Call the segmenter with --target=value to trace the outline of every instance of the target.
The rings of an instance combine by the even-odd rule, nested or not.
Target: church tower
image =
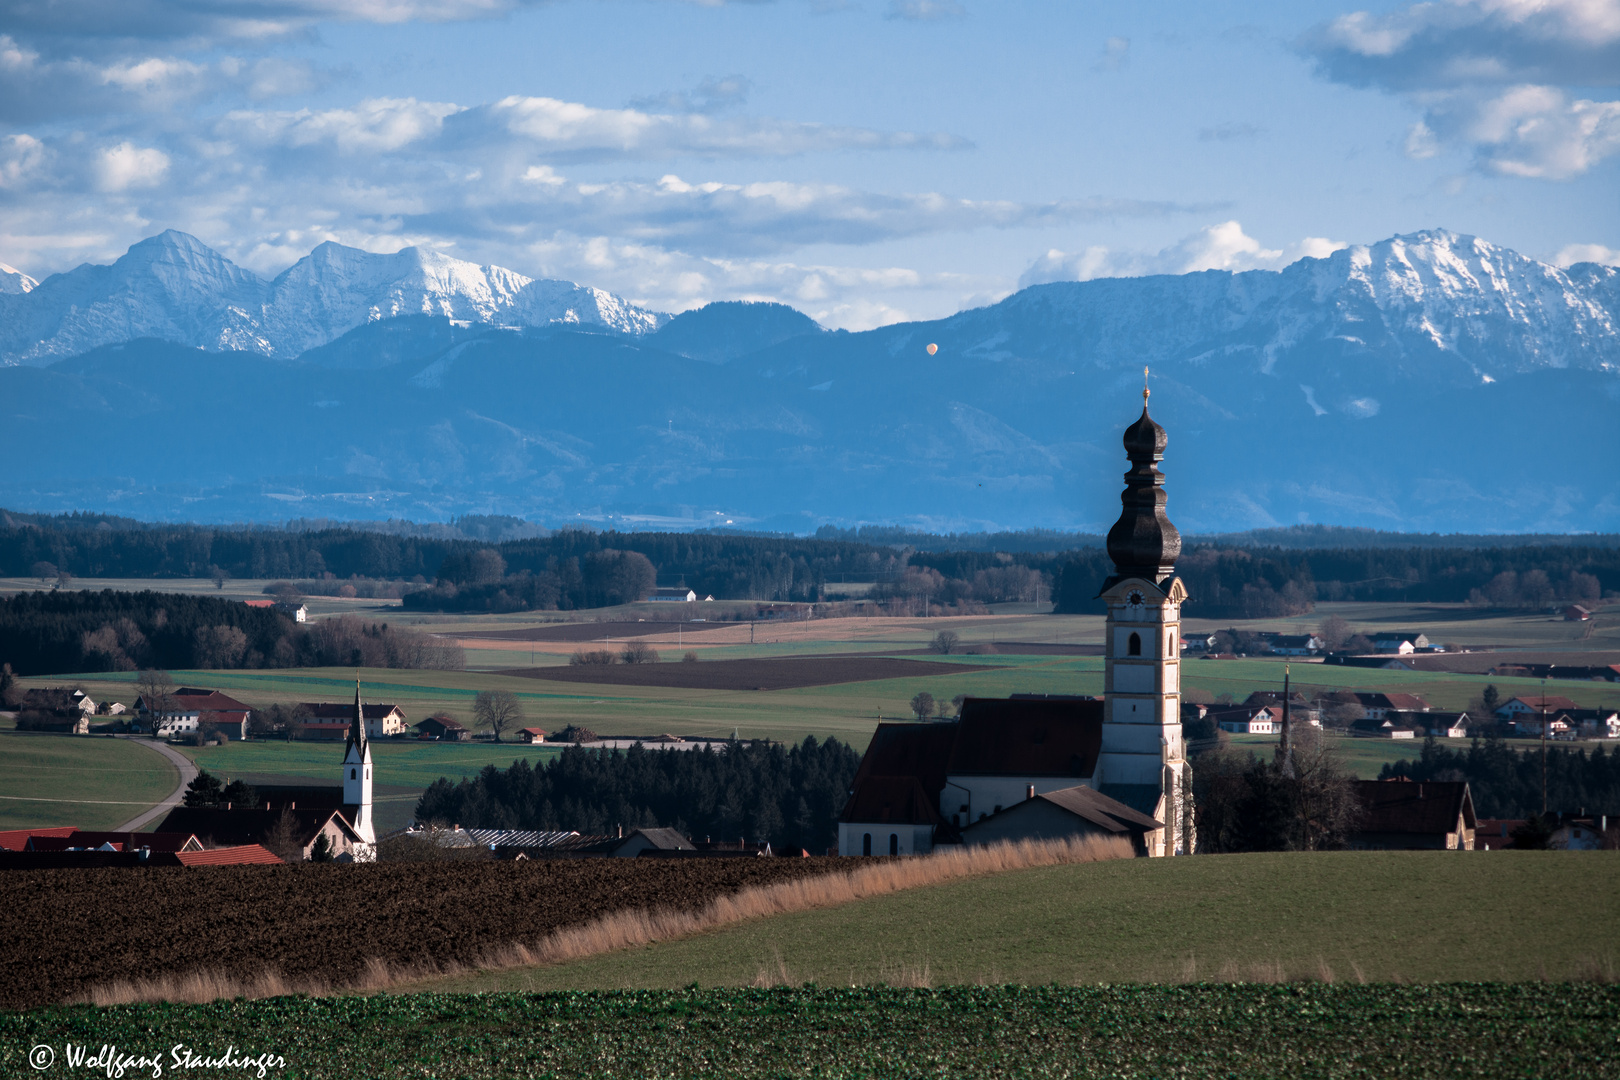
[[[1148,845],[1151,856],[1189,852],[1193,836],[1188,814],[1191,773],[1183,755],[1180,703],[1180,606],[1188,594],[1174,569],[1181,549],[1181,535],[1167,517],[1163,476],[1157,467],[1167,443],[1166,431],[1149,417],[1146,386],[1142,415],[1124,432],[1124,448],[1132,467],[1123,475],[1122,514],[1107,535],[1107,548],[1116,572],[1103,585],[1100,597],[1107,604],[1103,734],[1097,773],[1100,791],[1164,822],[1167,827]]]
[[[345,806],[353,808],[352,825],[367,846],[366,855],[374,857],[376,837],[372,817],[372,757],[365,727],[359,681],[357,678],[354,713],[346,739],[345,755],[343,765],[343,797]],[[357,850],[357,862],[363,857]]]

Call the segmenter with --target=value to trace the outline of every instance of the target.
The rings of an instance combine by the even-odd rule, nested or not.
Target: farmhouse
[[[1129,839],[1137,855],[1147,855],[1147,836],[1162,830],[1162,823],[1082,785],[1039,794],[1029,787],[1025,799],[962,830],[962,843],[968,846],[979,846],[1014,840],[1034,839],[1038,840],[1093,836],[1121,836]]]
[[[1318,635],[1312,634],[1294,635],[1278,634],[1273,636],[1270,643],[1272,653],[1276,655],[1293,656],[1310,656],[1320,652],[1324,645],[1323,641]]]
[[[168,696],[167,701],[149,704],[144,698],[137,698],[135,708],[141,726],[157,737],[169,737],[201,731],[205,723],[229,737],[244,738],[251,715],[250,707],[223,693],[197,687],[180,687]]]
[[[1180,680],[1180,607],[1188,592],[1174,568],[1181,549],[1180,534],[1166,515],[1162,473],[1156,467],[1168,442],[1164,429],[1150,418],[1145,389],[1143,413],[1124,433],[1123,444],[1131,466],[1121,498],[1121,514],[1106,538],[1115,573],[1102,583],[1100,595],[1106,606],[1103,700],[1064,697],[966,698],[955,722],[880,726],[864,757],[839,825],[839,852],[846,855],[921,852],[958,839],[1017,804],[1078,787],[1088,792],[1029,807],[993,826],[998,836],[1039,835],[1063,820],[1072,831],[1101,828],[1099,817],[1123,829],[1143,828],[1141,852],[1154,857],[1191,851],[1192,824],[1182,809],[1191,774],[1183,755]]]
[[[366,734],[368,738],[386,738],[401,735],[407,731],[406,714],[397,706],[390,704],[369,704],[364,705]],[[322,726],[336,724],[338,728],[338,738],[345,738],[353,708],[346,703],[309,702],[301,704],[297,707],[307,711],[312,722],[305,727]]]
[[[1521,721],[1539,716],[1543,712],[1551,713],[1579,709],[1576,703],[1566,697],[1547,694],[1534,694],[1522,697],[1515,697],[1504,703],[1494,711],[1501,720]]]
[[[646,598],[650,601],[661,602],[694,602],[698,599],[695,591],[684,587],[672,587],[670,588],[657,588]]]
[[[1365,850],[1473,850],[1477,823],[1470,791],[1467,782],[1415,782],[1404,780],[1354,781],[1355,792],[1363,807],[1363,820],[1358,830],[1351,836],[1348,847]]]
[[[1381,631],[1368,635],[1376,652],[1383,653],[1393,653],[1399,655],[1409,655],[1418,651],[1428,650],[1432,648],[1430,640],[1422,633],[1402,631]]]
[[[1591,610],[1580,604],[1572,604],[1565,607],[1561,613],[1565,621],[1589,621],[1592,617]]]
[[[415,728],[421,738],[449,741],[469,741],[472,733],[458,722],[451,718],[442,716],[434,716],[417,723]]]
[[[518,730],[516,734],[519,742],[528,743],[540,743],[544,741],[547,733],[538,727],[526,727]]]
[[[1355,704],[1359,706],[1363,719],[1382,720],[1391,712],[1430,712],[1430,705],[1420,695],[1388,692],[1355,692],[1353,696]]]
[[[1375,718],[1364,717],[1353,722],[1350,730],[1356,734],[1395,739],[1414,739],[1421,731],[1417,726],[1399,719],[1406,714],[1392,712],[1383,716]]]
[[[1272,735],[1281,731],[1281,706],[1263,705],[1258,707],[1245,706],[1232,709],[1212,710],[1208,715],[1214,719],[1220,730],[1235,734],[1257,734]]]

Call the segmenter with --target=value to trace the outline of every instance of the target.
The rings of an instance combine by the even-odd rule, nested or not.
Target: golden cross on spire
[[[1149,368],[1144,366],[1144,388],[1143,392],[1144,406],[1146,406],[1150,393],[1148,385]]]

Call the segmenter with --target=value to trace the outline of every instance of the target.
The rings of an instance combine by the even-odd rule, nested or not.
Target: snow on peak
[[[0,294],[21,295],[31,291],[39,284],[36,280],[27,275],[4,263],[0,263]]]
[[[536,280],[497,266],[482,266],[435,251],[414,247],[378,254],[327,241],[268,283],[184,232],[170,230],[136,243],[110,266],[85,265],[40,284],[7,268],[0,276],[0,293],[29,297],[7,304],[7,325],[0,325],[0,363],[46,363],[102,345],[149,335],[209,349],[238,349],[292,358],[366,323],[402,315],[425,314],[482,324],[544,325],[570,322],[628,334],[652,333],[667,319],[608,293],[562,281]]]

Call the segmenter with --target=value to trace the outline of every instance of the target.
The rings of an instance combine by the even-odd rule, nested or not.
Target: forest
[[[416,809],[416,820],[464,827],[570,830],[599,835],[611,833],[616,827],[671,827],[692,838],[769,840],[776,851],[803,848],[816,855],[837,844],[836,825],[861,756],[834,737],[821,742],[809,735],[802,743],[789,747],[767,742],[733,743],[723,751],[594,750],[572,746],[539,768],[521,759],[504,771],[488,765],[475,777],[455,783],[440,777],[423,794]]]
[[[58,590],[22,593],[0,601],[0,657],[18,676],[143,669],[217,669],[339,665],[399,668],[462,668],[466,662],[460,648],[428,635],[348,616],[300,625],[273,609],[250,607],[236,600],[168,593]]]
[[[1432,737],[1426,741],[1418,758],[1384,765],[1379,780],[1403,778],[1418,781],[1468,781],[1478,817],[1484,818],[1527,819],[1543,810],[1542,758],[1539,749],[1518,750],[1498,739],[1472,740],[1467,748],[1449,748]],[[1620,816],[1620,754],[1600,746],[1591,751],[1554,745],[1546,748],[1546,808],[1596,815]]]
[[[40,516],[0,512],[0,575],[55,580],[72,577],[285,579],[315,595],[352,588],[356,594],[400,597],[414,610],[489,612],[586,609],[641,599],[654,585],[683,586],[724,601],[821,602],[835,583],[871,583],[870,599],[907,603],[912,611],[968,611],[988,603],[1053,599],[1059,613],[1094,612],[1096,591],[1113,569],[1096,537],[1045,531],[940,536],[887,528],[821,529],[811,538],[726,532],[624,532],[571,529],[491,543],[466,537],[516,535],[512,523],[477,520],[430,528],[331,527],[324,521],[284,529],[151,525],[94,515]],[[1410,537],[1404,547],[1391,535],[1314,527],[1296,533],[1301,546],[1188,542],[1176,567],[1190,591],[1187,614],[1210,618],[1274,617],[1308,612],[1317,601],[1460,602],[1487,608],[1538,608],[1557,601],[1584,601],[1620,593],[1620,550],[1611,537],[1502,539],[1483,547],[1477,538]],[[1365,546],[1321,547],[1334,537]],[[1266,533],[1288,542],[1296,529]]]

